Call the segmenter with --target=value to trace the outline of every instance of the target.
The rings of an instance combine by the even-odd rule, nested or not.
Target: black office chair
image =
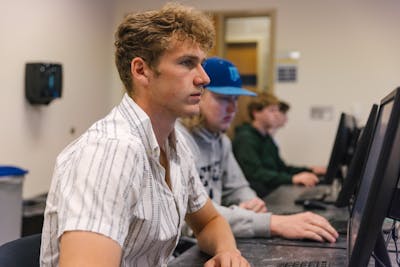
[[[39,267],[40,250],[41,240],[41,234],[36,234],[24,237],[11,241],[0,246],[0,266],[15,267]]]

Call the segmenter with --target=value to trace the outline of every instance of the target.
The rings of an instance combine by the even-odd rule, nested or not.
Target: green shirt
[[[307,168],[287,165],[282,159],[279,154],[279,149],[270,135],[263,135],[257,130],[249,124],[247,122],[241,126],[237,127],[235,132],[235,136],[232,143],[235,156],[251,186],[261,198],[282,184],[292,184],[292,176],[303,171],[311,171]]]

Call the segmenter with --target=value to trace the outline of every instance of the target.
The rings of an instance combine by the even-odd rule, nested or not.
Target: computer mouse
[[[314,210],[318,209],[319,210],[326,210],[326,204],[320,201],[316,200],[305,200],[303,203],[304,210],[305,209]]]

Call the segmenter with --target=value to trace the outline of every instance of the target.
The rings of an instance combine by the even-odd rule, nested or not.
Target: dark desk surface
[[[309,188],[303,186],[289,185],[282,185],[266,197],[264,199],[270,212],[277,214],[291,214],[305,211],[302,205],[295,205],[295,199],[306,190]],[[322,247],[343,248],[344,250],[347,246],[347,237],[344,235],[340,235],[336,243],[332,244],[326,243],[321,243],[305,240],[298,241],[296,240],[287,240],[279,238],[266,239],[273,243],[283,245],[301,246]],[[327,205],[327,210],[310,210],[313,212],[319,214],[327,219],[346,220],[349,218],[349,212],[347,207],[342,208],[338,208],[333,205]],[[390,229],[393,222],[391,219],[386,219],[383,226],[383,229]],[[388,250],[392,252],[396,251],[395,245],[393,240],[390,240],[388,244]],[[330,185],[318,185],[317,187],[327,188]],[[397,245],[400,249],[400,240],[398,240]]]
[[[301,194],[309,188],[303,186],[289,185],[282,185],[263,199],[265,201],[269,210],[270,211],[276,214],[289,214],[301,212],[305,210],[302,205],[295,205],[295,199]],[[348,208],[338,208],[333,205],[327,205],[327,210],[310,210],[327,218],[331,218],[331,217],[343,219],[348,219]],[[330,185],[319,185],[316,187],[323,188],[328,188]]]
[[[309,188],[303,186],[289,185],[282,185],[263,199],[267,205],[269,211],[275,214],[292,214],[306,211],[302,205],[296,205],[295,200],[297,197]],[[279,238],[273,238],[272,242],[284,245],[304,246],[311,247],[323,247],[340,248],[344,249],[347,247],[346,242],[346,236],[341,234],[336,243],[332,244],[328,243],[322,243],[305,240],[287,240]],[[348,208],[338,208],[333,205],[326,205],[327,209],[325,210],[310,210],[310,211],[318,214],[328,219],[343,220],[347,220],[349,216]],[[326,188],[330,185],[318,185],[318,187]]]
[[[286,261],[323,260],[327,260],[332,264],[329,266],[346,266],[346,236],[341,236],[335,244],[321,243],[303,240],[288,240],[280,238],[273,238],[269,239],[263,238],[241,239],[237,239],[238,248],[246,259],[250,262],[251,266],[277,266],[278,263]],[[289,185],[280,187],[265,198],[269,211],[279,214],[295,213],[304,211],[303,206],[299,205],[295,205],[294,200],[307,188],[300,186],[295,186]],[[171,262],[168,266],[202,266],[211,257],[206,254],[202,253],[196,245]],[[337,208],[331,205],[325,210],[318,210],[312,211],[328,218],[332,217],[344,219],[348,219],[348,213],[347,208]],[[395,258],[392,252],[391,258]]]
[[[238,248],[251,265],[255,267],[262,266],[262,267],[277,266],[277,264],[285,261],[304,260],[327,260],[334,264],[330,266],[336,266],[341,267],[346,266],[346,251],[342,249],[324,248],[318,248],[308,247],[304,248],[296,246],[288,246],[276,245],[269,243],[257,242],[257,240],[251,239],[238,239],[237,242]],[[200,251],[196,245],[169,263],[168,266],[174,267],[183,266],[202,266],[211,257]]]
[[[346,250],[342,249],[309,247],[304,247],[281,245],[267,244],[254,242],[254,240],[242,239],[238,239],[237,242],[238,248],[242,254],[248,261],[252,267],[276,267],[280,263],[290,261],[318,261],[325,260],[329,262],[331,267],[347,267]],[[206,261],[211,257],[199,250],[196,245],[178,257],[171,261],[168,265],[170,267],[192,267],[203,266]],[[389,254],[393,266],[397,266],[394,253]],[[376,264],[373,259],[371,259],[368,267],[372,267]]]

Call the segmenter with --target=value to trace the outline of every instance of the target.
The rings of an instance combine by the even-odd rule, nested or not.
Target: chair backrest
[[[0,246],[0,266],[15,267],[27,267],[25,266],[34,267],[39,267],[40,250],[41,242],[41,234],[35,234],[33,235],[27,236],[11,241]]]

